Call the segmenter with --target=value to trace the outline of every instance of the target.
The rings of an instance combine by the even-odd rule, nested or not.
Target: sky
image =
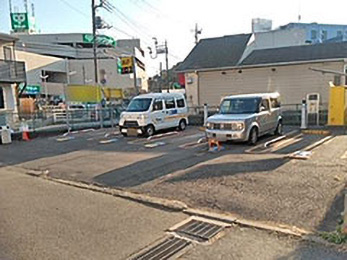
[[[264,18],[273,20],[273,28],[293,22],[297,22],[300,13],[301,22],[312,22],[332,24],[347,24],[346,14],[347,6],[347,1],[341,0],[320,1],[314,0],[245,0],[241,1],[229,0],[215,0],[211,1],[193,0],[107,0],[118,9],[111,13],[101,9],[97,12],[109,24],[113,26],[113,28],[99,32],[112,36],[116,39],[135,38],[140,38],[142,47],[146,52],[147,71],[150,76],[159,72],[159,62],[165,62],[163,54],[154,59],[150,57],[147,47],[153,47],[153,36],[158,39],[159,44],[167,40],[169,52],[169,68],[184,59],[194,47],[194,35],[193,30],[196,23],[202,30],[201,38],[221,37],[220,36],[251,32],[251,18]],[[34,3],[36,20],[41,33],[56,33],[91,32],[91,0],[26,0],[30,3]],[[0,0],[0,32],[10,33],[9,0]],[[12,0],[13,9],[24,11],[23,4],[24,0]]]

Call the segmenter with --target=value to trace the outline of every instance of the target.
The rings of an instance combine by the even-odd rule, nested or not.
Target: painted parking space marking
[[[149,138],[133,138],[128,141],[128,144],[143,144],[147,143],[151,141],[164,140],[174,137],[178,139],[174,139],[178,141],[182,139],[183,138],[187,138],[193,135],[185,135],[181,132],[174,131],[176,132],[171,132],[155,135]]]
[[[278,137],[272,138],[266,142],[260,144],[245,151],[247,153],[254,153],[252,154],[262,153],[275,152],[285,147],[287,147],[296,143],[302,140],[302,136],[304,136],[300,133],[298,134],[297,135],[298,131],[292,131],[282,137]]]

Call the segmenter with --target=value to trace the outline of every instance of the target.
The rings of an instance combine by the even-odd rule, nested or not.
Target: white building
[[[70,83],[76,85],[92,85],[95,81],[92,42],[90,38],[90,34],[75,33],[71,34],[47,34],[25,35],[18,35],[21,41],[16,44],[16,50],[23,52],[41,55],[36,57],[52,57],[43,62],[40,73],[39,67],[35,66],[35,72],[32,71],[28,72],[28,84],[36,84],[39,79],[39,74],[45,74],[50,76],[47,79],[49,93],[54,94],[58,92],[62,93],[62,84]],[[99,81],[105,87],[110,88],[123,89],[125,93],[135,93],[135,81],[137,89],[146,91],[148,90],[147,77],[144,61],[144,53],[141,49],[140,42],[138,39],[114,41],[111,37],[103,36],[99,36],[97,54],[98,59]],[[122,75],[117,72],[117,57],[123,57],[126,56],[135,57],[136,63],[136,82],[132,73]],[[49,60],[53,61],[49,65],[45,62]],[[35,61],[26,61],[32,65]],[[28,55],[24,55],[27,59],[31,59]],[[67,70],[69,73],[69,79],[67,79]],[[101,82],[102,77],[106,80]],[[55,85],[56,89],[52,89]]]
[[[25,64],[21,62],[16,61],[16,54],[14,48],[15,42],[19,39],[6,34],[0,33],[0,125],[12,125],[16,116],[18,111],[17,108],[16,92],[17,92],[19,84],[26,81]]]

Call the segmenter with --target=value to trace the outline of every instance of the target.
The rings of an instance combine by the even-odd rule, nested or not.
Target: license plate
[[[137,136],[138,134],[137,129],[135,128],[128,128],[127,131],[127,135],[130,136]]]

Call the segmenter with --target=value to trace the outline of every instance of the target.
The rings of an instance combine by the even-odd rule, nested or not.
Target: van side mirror
[[[263,106],[260,107],[260,112],[266,111],[266,108]]]

